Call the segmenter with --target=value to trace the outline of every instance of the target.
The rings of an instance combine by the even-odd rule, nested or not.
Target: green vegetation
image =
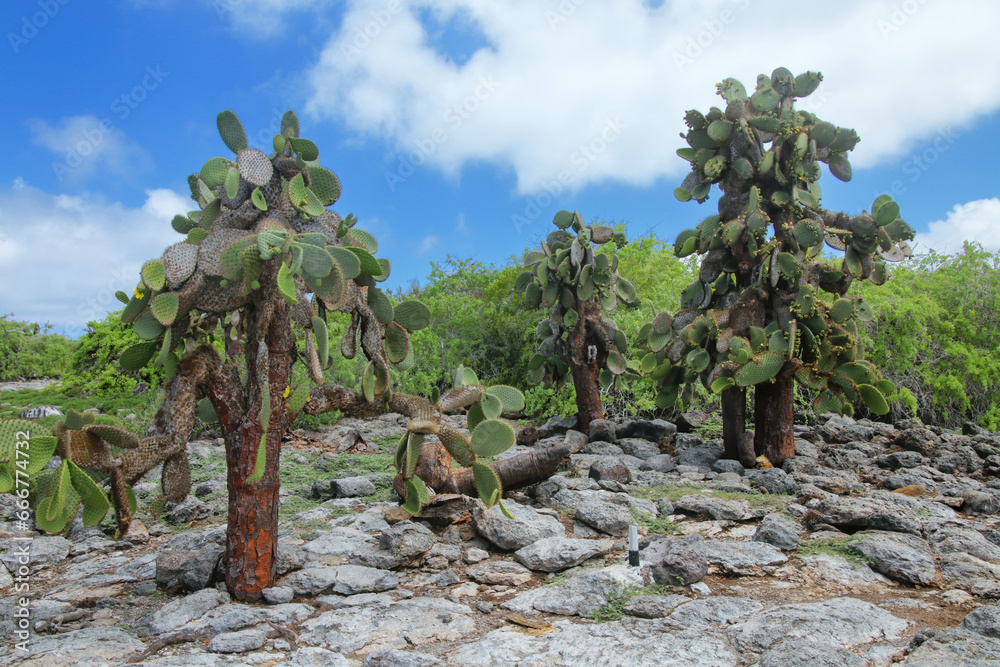
[[[682,532],[680,527],[675,523],[669,519],[654,517],[650,514],[633,509],[629,510],[638,525],[645,526],[650,534],[674,534]]]
[[[795,551],[798,556],[809,556],[821,554],[827,554],[841,557],[853,564],[860,566],[870,564],[869,560],[854,549],[852,545],[858,542],[860,538],[846,535],[844,538],[835,537],[827,538],[817,538],[801,542]]]
[[[75,346],[74,342],[61,335],[49,333],[53,325],[21,322],[9,319],[12,315],[0,315],[0,381],[14,380],[20,377],[31,378],[62,376],[69,369]]]
[[[791,496],[787,494],[754,493],[727,491],[722,491],[680,484],[648,487],[637,487],[630,490],[630,495],[639,498],[654,500],[667,499],[673,502],[686,495],[710,495],[716,498],[727,500],[739,500],[746,501],[753,508],[757,509],[780,510],[784,508]]]
[[[591,618],[598,622],[610,622],[620,620],[625,614],[624,609],[631,599],[635,597],[658,595],[667,595],[674,592],[673,588],[658,584],[655,584],[643,587],[638,587],[631,585],[627,585],[608,595],[606,603],[591,613]]]

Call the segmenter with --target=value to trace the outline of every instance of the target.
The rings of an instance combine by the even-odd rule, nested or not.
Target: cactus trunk
[[[607,352],[597,341],[589,340],[582,330],[582,322],[580,327],[569,336],[570,353],[569,364],[576,392],[577,416],[578,422],[577,429],[584,433],[589,433],[589,426],[591,421],[604,418],[603,408],[600,393],[599,375],[606,362]]]
[[[746,409],[746,389],[741,387],[733,386],[722,391],[721,398],[723,429],[724,457],[728,459],[738,460],[745,466],[753,466],[754,457],[752,451],[748,454],[741,451],[740,444],[745,431]]]
[[[288,352],[294,345],[287,304],[274,291],[269,297],[275,305],[275,317],[268,323],[255,320],[249,328],[248,336],[256,336],[258,326],[268,326],[270,331],[264,332],[268,345],[267,368],[257,368],[266,361],[257,355],[255,345],[248,345],[248,382],[245,400],[245,419],[234,421],[238,428],[228,430],[226,420],[221,420],[227,449],[229,505],[229,520],[227,528],[226,585],[231,594],[239,601],[253,601],[261,599],[263,589],[274,584],[277,560],[280,443],[288,422],[283,393],[290,380],[291,358]],[[252,476],[263,431],[258,415],[262,409],[263,393],[258,377],[266,378],[270,388],[271,410],[266,435],[266,462],[263,475],[255,484],[247,480]]]
[[[794,418],[794,376],[779,373],[779,377],[772,382],[761,383],[755,386],[755,427],[754,442],[757,455],[763,455],[776,467],[780,467],[785,460],[795,455],[793,430]]]

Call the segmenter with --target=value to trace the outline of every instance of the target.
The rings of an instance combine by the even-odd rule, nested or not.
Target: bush
[[[152,389],[162,384],[163,368],[153,368],[151,364],[138,372],[126,372],[116,363],[120,355],[126,348],[142,341],[129,326],[121,322],[120,311],[108,314],[102,322],[88,322],[88,330],[81,338],[72,359],[71,372],[63,378],[63,387],[68,393],[101,396],[132,393],[140,381],[147,383]]]
[[[59,334],[49,333],[52,324],[41,325],[11,320],[12,315],[0,315],[0,381],[11,380],[21,377],[32,378],[61,376],[69,369],[74,350],[75,343]]]
[[[862,332],[868,356],[899,389],[898,402],[892,407],[894,419],[915,412],[924,422],[953,427],[968,419],[992,431],[1000,430],[1000,358],[997,354],[996,336],[1000,326],[1000,253],[989,253],[977,244],[966,243],[962,251],[951,256],[934,253],[917,256],[895,268],[891,280],[877,290],[864,284],[858,291],[873,307],[876,317]]]

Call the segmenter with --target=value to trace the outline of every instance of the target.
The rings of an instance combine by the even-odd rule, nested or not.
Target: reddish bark
[[[780,467],[785,460],[795,455],[793,430],[794,418],[794,379],[791,374],[782,373],[771,383],[765,382],[755,386],[755,433],[754,438],[756,454],[765,456],[774,467]]]
[[[732,386],[722,391],[721,396],[723,431],[724,457],[728,459],[739,460],[745,467],[752,466],[754,457],[752,455],[748,463],[741,454],[740,443],[741,437],[745,431],[746,409],[746,392],[743,387]]]

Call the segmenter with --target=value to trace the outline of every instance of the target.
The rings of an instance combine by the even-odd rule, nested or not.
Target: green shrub
[[[21,322],[13,320],[11,315],[0,315],[0,381],[12,380],[21,377],[33,378],[62,376],[69,368],[76,343],[59,334],[49,333],[53,325]]]
[[[63,387],[67,392],[86,395],[105,396],[131,393],[141,380],[154,389],[162,383],[162,368],[153,368],[151,364],[137,372],[126,372],[116,363],[120,355],[126,348],[141,341],[130,326],[122,323],[119,312],[108,314],[101,322],[88,322],[88,330],[81,338],[72,359],[71,370],[63,379]]]

